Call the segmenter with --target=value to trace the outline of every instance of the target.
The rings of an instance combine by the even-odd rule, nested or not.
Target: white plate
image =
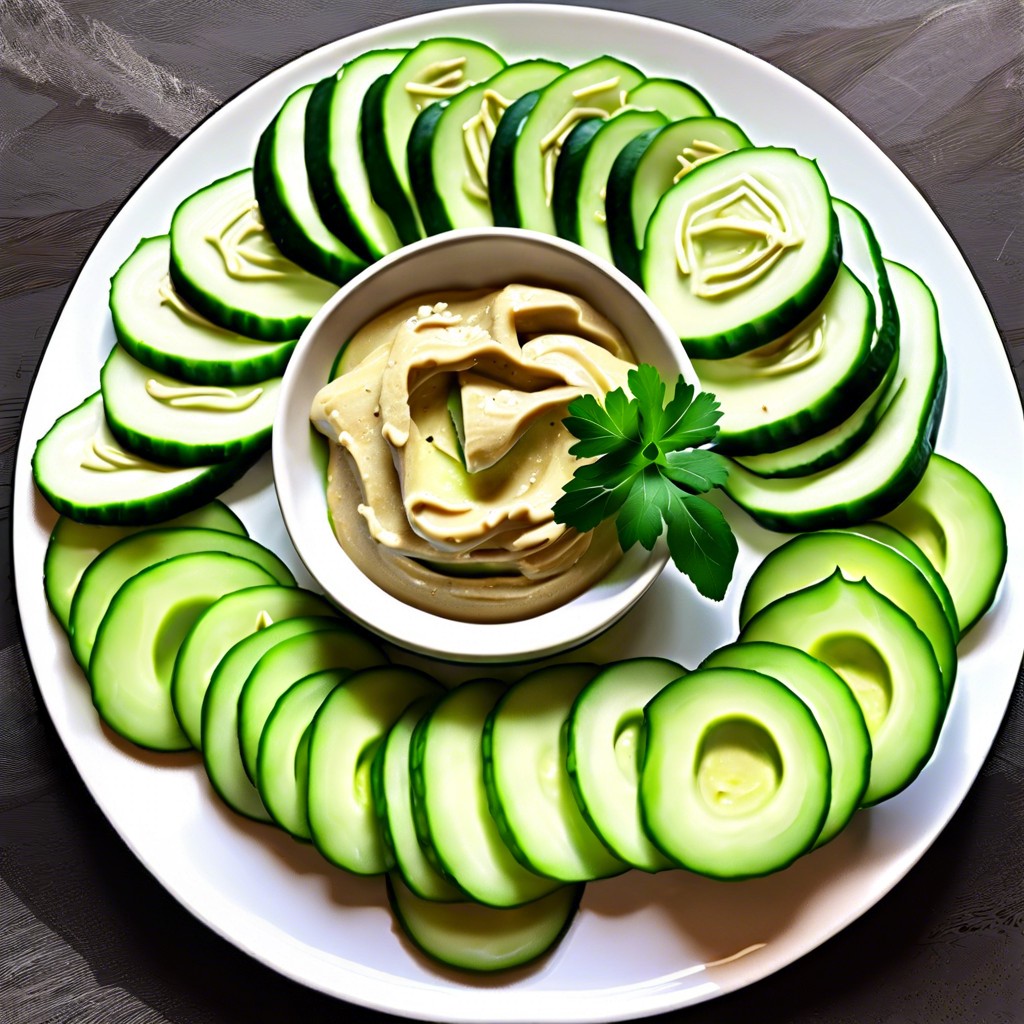
[[[50,715],[85,782],[110,821],[144,864],[181,903],[231,942],[287,976],[340,998],[412,1017],[466,1021],[595,1021],[638,1017],[696,1002],[751,983],[807,953],[873,905],[911,868],[956,810],[984,760],[1007,704],[1022,653],[1019,628],[1024,580],[1024,435],[1020,403],[998,335],[976,284],[955,245],[907,179],[851,122],[806,87],[739,49],[680,28],[627,15],[582,9],[509,5],[452,10],[385,26],[313,51],[260,81],[207,120],[156,169],[120,211],[92,252],[68,297],[39,370],[26,415],[14,476],[14,553],[17,593],[31,662]],[[379,879],[357,879],[331,869],[312,851],[269,828],[243,822],[217,803],[194,756],[151,756],[117,740],[100,726],[60,629],[47,611],[41,585],[41,559],[55,516],[31,485],[32,447],[56,416],[96,389],[101,362],[115,339],[104,301],[110,276],[143,235],[163,233],[176,204],[191,192],[250,161],[258,135],[289,93],[372,47],[408,45],[438,34],[486,39],[510,58],[544,55],[575,62],[612,50],[651,74],[682,75],[706,92],[717,111],[741,124],[755,142],[789,145],[818,159],[834,193],[857,204],[876,226],[885,255],[919,270],[938,298],[951,378],[938,450],[969,466],[990,486],[1008,522],[1010,562],[996,607],[965,641],[954,699],[936,754],[919,779],[904,794],[858,817],[836,841],[775,877],[723,885],[676,872],[650,877],[635,873],[588,887],[581,914],[554,955],[531,970],[483,981],[438,970],[413,952],[394,930]],[[759,556],[780,540],[735,515],[742,551],[730,597],[721,608],[701,602],[676,574],[665,573],[631,614],[581,655],[603,660],[633,654],[663,655],[694,665],[713,648],[734,638],[737,600]],[[255,536],[299,568],[279,519],[266,460],[227,496]]]

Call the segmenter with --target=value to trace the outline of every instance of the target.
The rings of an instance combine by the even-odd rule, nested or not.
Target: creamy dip
[[[526,618],[569,601],[606,574],[621,554],[611,523],[586,534],[554,522],[552,507],[581,461],[567,452],[575,440],[562,424],[569,401],[588,392],[601,400],[607,391],[623,386],[635,360],[619,330],[581,299],[543,286],[512,285],[498,291],[424,296],[380,316],[359,330],[346,348],[337,375],[314,399],[310,419],[331,443],[327,500],[338,540],[359,568],[380,586],[407,603],[459,621],[496,622]]]

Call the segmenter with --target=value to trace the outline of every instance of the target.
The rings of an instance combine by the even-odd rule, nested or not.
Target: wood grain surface
[[[111,0],[0,0],[0,515],[9,530],[11,476],[23,408],[43,347],[76,272],[105,226],[151,168],[201,119],[255,79],[316,46],[367,27],[446,6],[427,2],[359,4],[346,0],[180,0],[170,3]],[[10,577],[10,544],[4,542],[0,620],[0,1024],[102,1024],[389,1020],[307,991],[257,964],[201,926],[157,884],[117,837],[91,800],[50,724],[26,664]],[[1019,384],[1024,389],[1024,7],[1016,0],[861,0],[675,0],[590,5],[649,15],[707,32],[767,59],[826,96],[868,133],[920,189],[962,249],[990,304]],[[663,1018],[693,1024],[751,1021],[826,1024],[928,1024],[947,1021],[1011,1024],[1024,1018],[1024,700],[1020,677],[1011,708],[980,777],[956,817],[916,868],[874,909],[805,959],[745,991]]]

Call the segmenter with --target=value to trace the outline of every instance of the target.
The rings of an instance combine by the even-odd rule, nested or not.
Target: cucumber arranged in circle
[[[640,782],[640,803],[645,827],[652,841],[676,864],[718,879],[738,879],[766,874],[785,867],[813,846],[827,816],[831,786],[831,766],[825,739],[811,711],[793,692],[773,678],[742,668],[702,668],[667,685],[646,707],[647,742]]]
[[[272,342],[255,340],[217,326],[189,306],[175,291],[169,276],[170,238],[165,235],[142,239],[111,280],[110,308],[117,341],[132,357],[153,370],[192,384],[207,385],[234,385],[252,383],[281,375],[296,344],[295,340]]]

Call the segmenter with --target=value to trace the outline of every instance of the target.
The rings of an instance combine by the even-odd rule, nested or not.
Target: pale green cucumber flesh
[[[692,86],[678,80],[666,78],[646,78],[643,82],[631,89],[627,96],[627,101],[630,105],[643,109],[652,109],[660,111],[674,122],[683,119],[713,117],[714,113],[706,98]]]

